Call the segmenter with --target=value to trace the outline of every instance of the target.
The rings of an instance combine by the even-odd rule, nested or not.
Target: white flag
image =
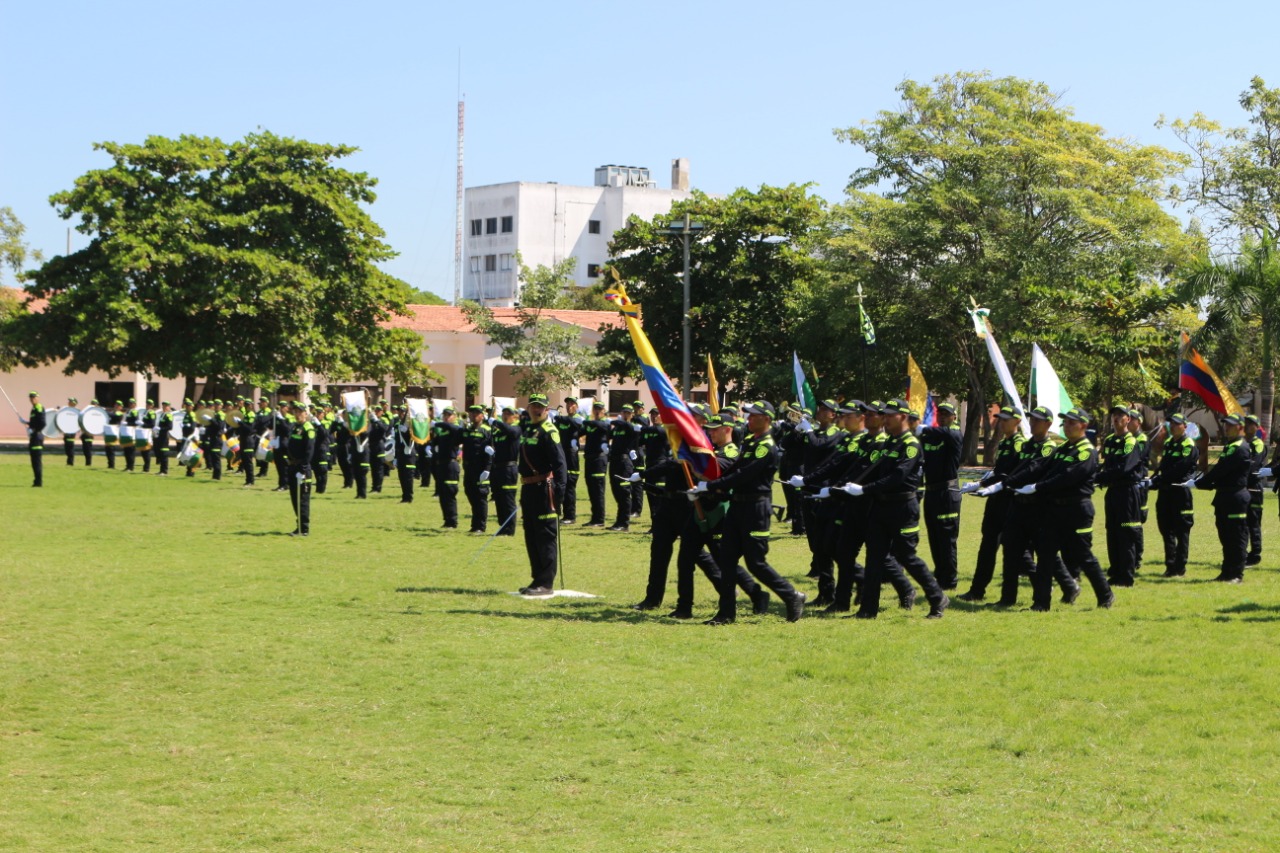
[[[1029,437],[1030,430],[1021,399],[1007,365],[988,322],[989,310],[985,308],[976,308],[969,312],[973,320],[976,334],[986,341],[988,352],[1005,393],[1010,400],[1012,407],[1021,415],[1021,429],[1024,435]]]
[[[1047,407],[1055,414],[1051,431],[1062,435],[1062,413],[1074,405],[1047,357],[1037,344],[1033,344],[1029,396],[1035,397],[1037,406]]]

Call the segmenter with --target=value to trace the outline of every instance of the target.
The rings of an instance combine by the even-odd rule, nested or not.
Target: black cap
[[[725,427],[731,427],[734,425],[733,421],[722,416],[721,414],[717,413],[708,418],[706,426],[710,428]]]
[[[1117,404],[1110,407],[1108,414],[1112,415],[1119,414],[1129,416],[1130,412],[1129,408],[1121,404]]]
[[[838,412],[840,407],[836,401],[832,399],[824,399],[818,403],[818,408],[826,408],[834,412]]]
[[[1088,413],[1079,407],[1073,407],[1062,413],[1061,417],[1065,420],[1071,420],[1084,424],[1088,424],[1091,419]]]
[[[473,404],[470,406],[468,406],[467,411],[471,413],[484,412],[485,410],[483,405],[477,404]]]
[[[775,416],[775,410],[772,404],[764,400],[759,400],[749,404],[744,407],[744,411],[748,414],[766,415],[772,418]]]
[[[838,411],[839,415],[862,414],[861,408],[862,404],[861,401],[855,400],[845,401]]]
[[[1258,415],[1250,413],[1244,416],[1244,422],[1251,422],[1255,424],[1260,424],[1260,420]]]
[[[1222,419],[1222,424],[1239,425],[1243,425],[1243,419],[1238,415],[1233,414],[1227,416]]]
[[[882,410],[881,405],[877,402],[867,403],[859,401],[855,401],[861,412],[865,414],[882,414]]]
[[[1127,410],[1127,413],[1131,419],[1140,420],[1142,419],[1142,414],[1136,407],[1132,407]]]
[[[899,398],[895,398],[888,401],[883,405],[882,410],[884,414],[910,414],[910,406],[906,401]]]
[[[1039,420],[1050,421],[1054,420],[1054,415],[1052,411],[1046,407],[1042,406],[1037,406],[1028,413],[1030,418]]]
[[[544,407],[548,405],[548,399],[546,394],[542,393],[537,393],[529,395],[529,405],[533,405],[535,404],[544,406]]]
[[[1187,418],[1181,413],[1174,413],[1169,418],[1169,422],[1173,424],[1187,425]]]
[[[574,396],[568,396],[563,399],[563,403],[574,403],[578,402],[578,398]]]
[[[1022,417],[1020,413],[1011,406],[1003,406],[998,412],[996,417],[1001,420],[1006,420],[1019,419]]]
[[[956,408],[952,403],[945,402],[937,405],[937,410],[939,413],[946,412],[952,414],[956,414]]]
[[[592,406],[593,409],[605,409],[606,405],[603,401],[599,400],[594,400]]]

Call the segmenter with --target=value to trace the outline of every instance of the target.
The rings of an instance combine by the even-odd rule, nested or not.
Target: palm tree
[[[1215,259],[1205,253],[1194,261],[1182,272],[1181,296],[1204,306],[1207,312],[1204,324],[1193,336],[1192,343],[1211,342],[1237,344],[1250,327],[1256,327],[1261,337],[1261,374],[1258,387],[1261,403],[1259,414],[1264,435],[1270,436],[1275,385],[1272,348],[1280,339],[1280,260],[1277,256],[1274,237],[1268,232],[1260,239],[1246,237],[1237,256],[1231,259]]]

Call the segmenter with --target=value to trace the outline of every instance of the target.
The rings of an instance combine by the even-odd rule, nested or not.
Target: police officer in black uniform
[[[1128,409],[1129,421],[1128,428],[1136,441],[1140,459],[1137,484],[1139,509],[1138,514],[1139,525],[1135,528],[1135,576],[1139,573],[1145,557],[1145,525],[1149,516],[1149,483],[1151,444],[1149,438],[1143,428],[1143,419],[1141,411],[1134,407]]]
[[[315,437],[312,464],[312,473],[314,481],[314,490],[316,494],[324,494],[327,489],[327,484],[330,466],[330,454],[331,442],[329,428],[319,412],[307,412],[315,429]]]
[[[76,433],[79,431],[75,430],[69,433],[63,433],[63,441],[67,466],[74,466]],[[78,404],[77,398],[69,397],[67,403],[67,407],[76,407]]]
[[[208,416],[202,425],[203,429],[202,444],[206,461],[210,468],[213,480],[217,481],[221,479],[222,467],[221,445],[226,428],[225,418],[221,410],[221,402],[215,399],[214,404],[216,409],[212,416]]]
[[[406,407],[402,405],[398,409],[399,417],[394,427],[393,436],[397,473],[402,491],[401,503],[413,503],[414,489],[417,478],[417,446],[413,439],[410,418]]]
[[[806,597],[773,569],[767,561],[772,513],[772,484],[779,465],[779,453],[770,432],[776,410],[766,401],[758,401],[745,407],[750,433],[744,440],[737,465],[728,473],[714,480],[698,482],[695,492],[728,493],[730,501],[718,563],[722,566],[718,613],[706,624],[723,626],[736,620],[736,575],[730,571],[740,559],[745,561],[747,569],[761,584],[774,592],[786,604],[787,621],[798,621],[803,615]]]
[[[123,454],[125,458],[125,470],[132,473],[135,467],[136,453],[136,434],[138,423],[138,411],[134,405],[136,401],[134,397],[129,399],[130,408],[125,412],[124,421],[124,427],[128,429],[128,441],[124,440],[123,435],[121,442]]]
[[[386,471],[385,462],[386,445],[391,425],[385,417],[385,407],[380,403],[374,406],[369,419],[369,430],[367,434],[368,442],[367,446],[370,477],[370,492],[375,493],[381,493]]]
[[[1002,533],[1012,500],[1012,492],[1003,490],[988,494],[980,533],[980,539],[974,573],[969,590],[958,596],[959,600],[974,603],[983,601],[988,586],[993,579],[997,555],[1001,546]],[[1019,465],[1019,457],[1025,438],[1020,429],[1021,415],[1011,406],[1004,406],[997,412],[999,440],[996,452],[995,467],[979,480],[968,484],[961,489],[962,494],[969,494],[1004,480]]]
[[[655,406],[650,409],[647,421],[641,427],[639,434],[639,454],[641,464],[636,467],[643,479],[647,477],[647,470],[656,465],[661,465],[670,458],[671,447],[667,432],[661,421],[659,409]],[[640,504],[633,504],[633,515],[637,515]],[[654,512],[651,504],[651,518]],[[647,478],[642,482],[648,482]]]
[[[47,424],[47,414],[39,399],[38,392],[32,390],[29,394],[31,408],[28,419],[18,419],[27,426],[29,438],[29,453],[33,474],[33,487],[43,487],[43,431]]]
[[[961,431],[956,422],[957,413],[953,404],[943,402],[937,406],[937,426],[922,426],[919,436],[924,456],[924,500],[922,505],[935,577],[944,590],[956,589],[958,582],[957,544],[959,529],[961,500],[958,479],[963,443]]]
[[[693,510],[684,493],[692,486],[683,466],[668,455],[658,457],[657,462],[648,464],[643,472],[638,470],[631,474],[632,483],[642,485],[649,493],[652,525],[650,531],[650,555],[648,579],[644,598],[632,607],[636,610],[647,611],[659,608],[664,600],[670,562],[675,552],[676,543],[685,528],[686,522]],[[652,424],[642,428],[642,442],[646,431],[652,429]],[[665,441],[666,432],[658,425]]]
[[[519,474],[518,469],[521,444],[521,429],[519,425],[519,412],[513,408],[504,406],[501,410],[501,419],[492,424],[494,453],[490,482],[493,489],[495,509],[500,527],[496,535],[515,536],[515,518],[519,485]],[[566,476],[566,505],[569,499],[569,480]]]
[[[115,469],[116,449],[119,444],[118,432],[123,428],[124,415],[123,404],[117,400],[108,416],[108,424],[117,427],[117,437],[115,441],[104,441],[104,450],[106,455],[108,468]]]
[[[468,407],[468,424],[462,433],[463,482],[465,494],[469,503],[471,516],[470,533],[481,534],[487,531],[490,468],[495,451],[493,444],[492,430],[485,421],[484,407],[479,404]]]
[[[1222,568],[1215,581],[1231,583],[1242,583],[1247,558],[1248,540],[1248,512],[1251,498],[1247,487],[1248,477],[1252,470],[1252,450],[1243,433],[1244,427],[1243,419],[1237,415],[1229,415],[1222,420],[1225,443],[1218,460],[1205,476],[1194,482],[1195,488],[1216,490],[1213,502],[1217,530],[1223,553]]]
[[[1243,419],[1244,435],[1252,453],[1251,468],[1247,486],[1250,496],[1250,502],[1248,523],[1249,545],[1246,561],[1246,567],[1257,566],[1261,561],[1262,537],[1261,525],[1264,503],[1264,491],[1258,471],[1266,465],[1268,457],[1268,446],[1260,433],[1260,421],[1257,415],[1247,414]]]
[[[1037,567],[1032,577],[1033,595],[1032,611],[1050,611],[1053,583],[1060,556],[1066,565],[1081,572],[1090,580],[1099,608],[1110,608],[1114,601],[1114,595],[1092,551],[1092,529],[1094,518],[1093,490],[1098,464],[1097,452],[1086,433],[1090,416],[1078,407],[1062,413],[1063,429],[1067,440],[1053,451],[1047,464],[1037,470],[1035,481],[1014,487],[1015,496],[1038,495],[1044,502],[1046,517],[1036,541]],[[1012,549],[1006,537],[1006,561]]]
[[[559,527],[558,514],[567,480],[566,468],[558,430],[547,418],[547,398],[545,394],[532,394],[527,409],[529,418],[522,428],[518,469],[521,481],[521,512],[527,553],[530,561],[532,579],[530,585],[520,590],[523,595],[538,597],[551,597],[558,568],[558,545]]]
[[[607,529],[613,531],[628,531],[631,517],[632,485],[630,478],[638,458],[638,429],[631,423],[632,409],[631,404],[625,404],[622,409],[619,417],[611,421],[608,429],[609,451],[609,478],[612,492],[617,508],[615,523]]]
[[[576,491],[580,476],[580,463],[579,440],[584,431],[585,418],[578,413],[578,399],[572,396],[564,397],[565,411],[554,418],[554,424],[560,432],[561,446],[565,456],[567,469],[567,477],[561,525],[572,525],[576,523]],[[508,516],[501,514],[500,522]],[[514,498],[511,502],[514,508]]]
[[[1141,450],[1136,439],[1129,430],[1130,416],[1127,406],[1115,405],[1110,409],[1113,431],[1103,441],[1101,470],[1097,474],[1097,485],[1107,487],[1104,502],[1108,557],[1110,566],[1108,576],[1111,586],[1133,587],[1137,560],[1137,542],[1141,525],[1139,483],[1141,479]]]
[[[461,446],[463,427],[456,422],[457,413],[451,406],[443,410],[441,420],[433,424],[431,443],[434,466],[433,474],[445,528],[454,529],[458,527],[457,498],[460,469],[458,461],[459,450]]]
[[[829,532],[834,523],[833,506],[829,501],[802,500],[802,509],[806,537],[811,556],[808,576],[817,579],[819,595],[812,605],[825,607],[832,604],[835,586],[834,571],[835,559],[829,548],[835,543]],[[844,433],[834,422],[840,406],[833,400],[827,399],[818,404],[815,423],[811,424],[802,420],[795,430],[803,435],[800,440],[803,449],[801,466],[803,474],[793,475],[787,484],[794,488],[819,487],[832,484],[813,480],[811,474],[824,467],[835,453]]]
[[[92,465],[94,441],[94,436],[87,431],[81,430],[80,439],[84,462],[87,467]],[[97,398],[91,400],[90,406],[99,406]]]
[[[1164,544],[1165,577],[1185,576],[1189,549],[1189,537],[1194,524],[1193,496],[1190,490],[1182,485],[1195,476],[1199,454],[1195,443],[1186,433],[1186,418],[1178,412],[1169,417],[1169,434],[1165,441],[1159,463],[1149,485],[1156,491],[1156,521]]]
[[[288,461],[288,479],[291,502],[294,508],[297,526],[290,536],[309,536],[311,481],[311,466],[314,455],[316,428],[300,399],[292,402],[294,420],[285,445],[285,454]]]
[[[606,519],[606,506],[605,502],[609,447],[609,422],[605,415],[605,406],[603,402],[597,401],[592,404],[591,418],[583,424],[582,470],[585,475],[591,512],[587,527],[603,527]]]
[[[154,441],[154,448],[157,460],[159,476],[168,476],[170,449],[170,433],[173,427],[173,411],[171,405],[166,401],[162,401],[161,408],[157,418],[157,426],[158,432]]]

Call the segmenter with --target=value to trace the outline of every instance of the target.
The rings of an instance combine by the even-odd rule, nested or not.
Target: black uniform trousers
[[[245,485],[251,486],[255,484],[256,459],[254,458],[259,438],[255,435],[250,437],[241,445],[241,469],[245,479]]]
[[[867,527],[871,504],[871,498],[858,498],[847,504],[840,502],[838,514],[833,523],[833,530],[836,537],[835,556],[838,572],[833,604],[838,611],[848,611],[855,604],[861,603],[860,592],[865,581],[865,567],[856,560],[858,555],[866,545]],[[884,568],[885,577],[892,584],[902,603],[908,602],[913,594],[913,588],[901,566],[891,559],[889,565]]]
[[[406,503],[412,503],[414,495],[414,488],[417,477],[417,468],[415,464],[403,460],[403,457],[397,467],[397,472],[402,492],[401,502]]]
[[[763,586],[772,591],[784,602],[790,602],[799,594],[791,584],[771,567],[767,561],[772,515],[770,498],[765,495],[732,499],[724,522],[718,563],[726,568],[720,575],[718,620],[733,621],[736,617],[736,598],[737,584],[736,573],[731,573],[729,568],[737,565],[740,560],[745,562],[747,571]]]
[[[329,462],[325,459],[320,459],[313,465],[312,472],[315,479],[315,490],[316,494],[324,494],[327,489],[327,484],[329,473]]]
[[[367,449],[368,457],[368,470],[370,474],[370,485],[372,493],[381,493],[385,471],[384,449],[380,446],[375,448],[371,443]]]
[[[75,456],[75,437],[73,435],[63,437],[64,450],[66,458],[66,464],[69,466],[74,466]]]
[[[1194,524],[1193,498],[1191,489],[1175,486],[1164,486],[1157,490],[1156,507],[1157,525],[1163,541],[1166,576],[1185,576],[1188,557],[1190,532]]]
[[[657,606],[664,600],[670,562],[675,552],[676,542],[683,530],[686,519],[691,510],[690,501],[682,494],[674,495],[668,494],[650,496],[651,515],[652,519],[648,581],[643,603]]]
[[[480,481],[478,472],[474,472],[469,468],[466,472],[464,478],[464,492],[470,506],[470,532],[485,532],[487,528],[488,517],[489,485],[487,481]]]
[[[1059,558],[1070,568],[1084,574],[1088,579],[1100,605],[1107,603],[1113,598],[1110,586],[1092,550],[1092,534],[1095,512],[1092,498],[1071,497],[1052,500],[1045,506],[1047,513],[1036,547],[1037,567],[1032,576],[1033,605],[1046,610],[1051,607],[1053,581]],[[1006,537],[1006,556],[1009,547]]]
[[[624,456],[609,461],[609,478],[612,492],[617,508],[615,526],[625,528],[629,527],[632,503],[632,484],[624,480],[634,472],[634,466],[628,456]]]
[[[1145,525],[1149,517],[1149,502],[1150,488],[1146,485],[1144,480],[1138,484],[1139,516],[1140,525],[1136,529],[1135,558],[1135,575],[1139,572],[1143,563],[1145,554]]]
[[[720,552],[723,525],[722,521],[703,531],[696,509],[690,508],[680,535],[680,539],[676,557],[677,567],[677,612],[690,613],[694,599],[694,578],[695,568],[700,568],[718,593],[721,581]],[[754,600],[761,595],[761,588],[739,564],[726,569],[733,572],[736,584]]]
[[[601,525],[605,523],[606,513],[605,495],[608,461],[604,453],[593,456],[585,456],[583,469],[586,475],[588,494],[591,512],[589,524]]]
[[[354,438],[349,446],[349,461],[356,490],[356,499],[367,499],[369,463],[369,450],[367,445],[358,438]]]
[[[42,487],[43,483],[43,434],[37,433],[33,433],[29,438],[29,453],[33,474],[33,487]]]
[[[934,574],[943,590],[956,588],[958,581],[958,566],[957,545],[962,497],[957,482],[953,481],[947,485],[936,488],[926,488],[923,509]]]
[[[212,474],[212,479],[216,481],[221,480],[222,468],[222,458],[221,453],[216,449],[212,449],[205,455]]]
[[[993,579],[997,558],[1002,542],[1002,536],[1008,513],[1012,505],[1013,495],[1002,492],[987,498],[983,513],[980,539],[973,578],[969,590],[970,595],[977,597],[984,597],[987,589]]]
[[[580,474],[580,459],[579,452],[575,449],[570,449],[566,444],[565,453],[567,475],[565,492],[563,500],[563,520],[567,522],[576,522],[576,492]]]
[[[159,473],[167,476],[168,472],[170,451],[169,444],[169,436],[162,433],[161,437],[157,441],[155,450],[157,458]]]
[[[1113,484],[1107,488],[1104,501],[1107,548],[1110,568],[1108,574],[1111,583],[1124,586],[1133,585],[1137,564],[1138,541],[1141,531],[1139,488],[1136,484]]]
[[[282,438],[279,443],[279,447],[274,452],[274,463],[277,474],[277,489],[287,489],[287,475],[286,450],[287,438]]]
[[[806,531],[806,524],[804,512],[804,499],[802,490],[788,484],[784,483],[782,487],[786,506],[786,520],[791,523],[791,535],[804,535]]]
[[[302,472],[302,466],[289,465],[288,474],[288,487],[297,525],[295,531],[305,534],[309,533],[310,513],[310,498],[312,485],[309,479],[305,479],[300,483],[297,478]]]
[[[432,475],[432,463],[431,458],[426,455],[427,445],[423,444],[416,447],[415,454],[415,462],[420,479],[419,484],[424,489],[430,487]]]
[[[1064,595],[1073,598],[1080,588],[1059,551],[1047,558],[1049,562],[1042,565],[1037,563],[1044,538],[1046,525],[1052,524],[1052,516],[1056,514],[1058,508],[1056,504],[1036,496],[1012,495],[1000,540],[1003,550],[1003,572],[999,604],[1012,607],[1017,602],[1021,575],[1032,577],[1033,605],[1042,603],[1036,596],[1036,574],[1042,570],[1057,581]],[[1072,563],[1077,575],[1080,567]]]
[[[81,440],[81,447],[85,465],[92,466],[94,439],[92,435],[82,435]]]
[[[630,499],[630,512],[632,517],[639,517],[642,513],[644,501],[644,490],[643,479],[645,471],[645,467],[642,456],[641,461],[633,462],[633,472],[639,472],[642,477],[642,481],[630,485],[631,492]]]
[[[808,576],[816,579],[820,597],[825,599],[831,596],[835,589],[834,567],[835,563],[832,549],[835,544],[830,531],[834,526],[835,515],[829,501],[803,499],[802,507],[805,533],[811,556]]]
[[[343,477],[343,489],[351,488],[354,484],[354,479],[350,456],[350,443],[344,440],[336,446],[336,460]]]
[[[1248,543],[1248,516],[1250,495],[1248,489],[1233,493],[1229,492],[1218,492],[1214,497],[1215,520],[1223,554],[1221,577],[1231,579],[1243,578],[1246,565]]]
[[[132,442],[128,444],[122,444],[122,450],[125,462],[125,470],[131,472],[135,469],[136,451],[135,445]]]
[[[557,540],[559,533],[559,523],[554,502],[554,490],[550,480],[522,485],[520,503],[526,550],[530,563],[532,587],[552,588],[558,570]]]
[[[113,470],[115,467],[116,449],[117,444],[114,442],[108,442],[104,441],[104,451],[106,456],[108,468]]]
[[[939,604],[945,596],[936,579],[916,552],[919,536],[919,504],[915,491],[903,496],[870,497],[871,504],[867,521],[867,563],[860,596],[859,614],[872,617],[878,614],[882,582],[895,561],[921,586],[931,606]]]
[[[150,446],[139,451],[143,464],[143,473],[150,473],[152,454]]]
[[[515,536],[515,519],[517,504],[517,491],[519,487],[518,464],[513,462],[494,466],[490,481],[493,489],[495,510],[500,527],[496,535]],[[566,505],[568,499],[566,494]]]
[[[444,458],[436,457],[436,465],[434,473],[436,480],[436,492],[440,505],[445,528],[456,528],[458,524],[457,499],[459,474],[459,464],[456,458]]]
[[[1254,565],[1261,561],[1262,535],[1261,527],[1264,504],[1264,493],[1262,485],[1249,485],[1250,504],[1247,512],[1248,516],[1248,548],[1246,560],[1248,565]]]

